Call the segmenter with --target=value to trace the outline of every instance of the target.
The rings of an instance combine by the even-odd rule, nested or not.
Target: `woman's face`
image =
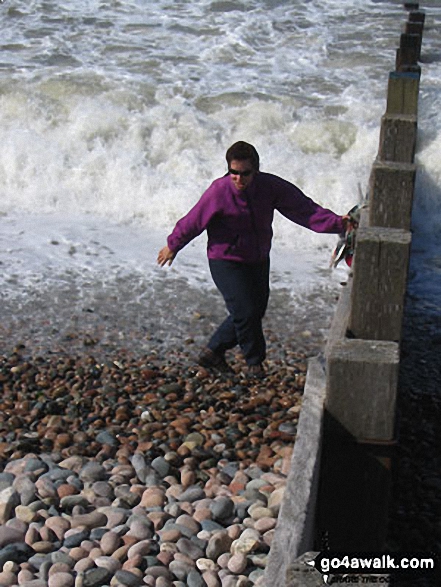
[[[238,190],[243,191],[250,185],[254,178],[256,172],[250,160],[232,160],[229,167],[229,173],[233,184]]]

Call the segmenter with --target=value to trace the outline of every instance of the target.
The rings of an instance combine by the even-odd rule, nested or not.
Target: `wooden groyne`
[[[418,99],[421,70],[419,63],[425,19],[425,14],[416,2],[408,2],[403,5],[407,15],[396,53],[395,70],[390,73],[387,85],[387,105],[381,124],[378,154],[371,171],[368,188],[368,207],[364,210],[358,231],[352,274],[340,296],[323,356],[309,362],[303,402],[287,487],[265,573],[264,587],[323,586],[322,576],[304,563],[319,551],[376,552],[384,551],[391,480],[391,464],[396,443],[396,406],[401,336],[411,243],[410,229],[416,172],[415,155],[417,140]]]

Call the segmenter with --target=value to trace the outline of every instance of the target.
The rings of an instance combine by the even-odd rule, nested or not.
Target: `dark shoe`
[[[223,354],[218,354],[206,347],[200,354],[198,360],[198,364],[203,367],[210,369],[216,369],[223,373],[232,373],[233,371],[226,361]]]
[[[246,371],[249,376],[255,378],[263,378],[265,375],[265,371],[262,364],[260,362],[259,364],[251,365],[248,366]]]

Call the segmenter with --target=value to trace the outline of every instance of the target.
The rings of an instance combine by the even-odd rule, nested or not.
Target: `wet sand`
[[[63,352],[73,354],[88,352],[100,357],[126,351],[138,356],[153,350],[158,353],[167,353],[184,349],[197,352],[226,314],[223,301],[217,291],[206,287],[196,288],[183,278],[173,278],[165,274],[162,279],[146,282],[137,273],[110,280],[100,277],[85,280],[71,274],[65,274],[45,287],[16,287],[13,295],[3,297],[0,313],[0,345],[5,353],[22,344],[30,354]],[[284,352],[282,348],[304,352],[309,355],[319,352],[337,300],[338,290],[319,288],[303,295],[301,300],[294,299],[286,289],[273,288],[264,325],[268,340],[268,353]]]

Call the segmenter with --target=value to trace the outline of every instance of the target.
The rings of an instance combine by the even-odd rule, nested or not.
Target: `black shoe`
[[[204,368],[213,369],[213,368],[223,373],[233,373],[233,371],[226,361],[224,355],[216,353],[210,349],[206,347],[200,354],[198,360],[198,364]]]
[[[258,364],[250,365],[247,367],[246,374],[251,377],[260,379],[264,377],[265,377],[265,371],[262,364],[260,363]]]

